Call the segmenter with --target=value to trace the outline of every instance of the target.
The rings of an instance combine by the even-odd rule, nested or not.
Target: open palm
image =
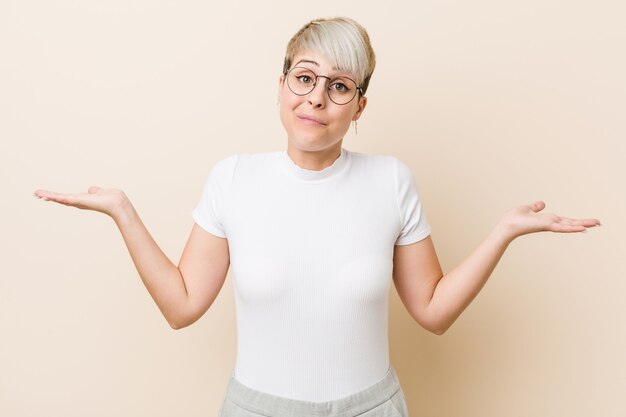
[[[532,204],[515,207],[507,212],[504,219],[506,225],[513,235],[515,237],[531,233],[546,231],[562,233],[585,232],[587,228],[599,226],[601,222],[597,219],[591,218],[576,219],[560,216],[555,214],[541,213],[545,206],[544,201],[537,201]]]
[[[114,217],[117,211],[119,211],[127,199],[123,191],[116,189],[105,189],[95,186],[91,186],[86,193],[61,193],[45,190],[37,190],[33,195],[46,201],[52,201],[57,203],[82,209],[98,211]]]

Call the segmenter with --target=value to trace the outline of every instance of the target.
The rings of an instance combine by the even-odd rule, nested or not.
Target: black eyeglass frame
[[[297,66],[295,66],[290,69],[284,72],[285,80],[290,91],[294,94],[298,96],[304,96],[310,94],[315,88],[317,84],[319,78],[326,78],[329,82],[334,79],[327,76],[317,74],[309,68]],[[296,68],[304,69],[310,72],[315,75],[315,81],[312,86],[311,90],[306,93],[301,94],[294,92],[289,83],[289,73]],[[348,77],[343,76],[340,78],[345,78],[353,82],[356,87],[355,93],[351,99],[345,103],[338,103],[333,100],[330,95],[330,85],[326,88],[326,92],[328,97],[334,104],[339,105],[346,105],[353,101],[357,94],[364,95],[362,87],[357,85],[356,81]]]

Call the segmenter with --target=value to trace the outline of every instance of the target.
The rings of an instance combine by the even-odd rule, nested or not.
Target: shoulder
[[[413,176],[412,175],[410,167],[399,158],[391,155],[373,155],[350,151],[352,163],[357,170],[361,169],[367,172],[379,174],[388,175],[396,179],[402,179]]]
[[[378,171],[383,170],[392,170],[394,169],[397,158],[389,155],[375,155],[352,151],[348,151],[351,159],[351,163],[354,167],[366,169],[370,171],[374,170]]]
[[[224,157],[216,162],[213,167],[214,172],[215,171],[223,171],[231,169],[233,169],[236,165],[241,155],[237,154],[233,154],[228,156]]]
[[[213,164],[209,171],[207,183],[223,183],[227,182],[230,177],[231,179],[234,172],[239,159],[239,154],[234,154],[229,156],[224,157]]]
[[[249,153],[241,153],[236,155],[238,159],[239,164],[247,167],[251,167],[267,165],[275,164],[281,156],[282,151],[270,151],[272,152]]]
[[[253,168],[258,166],[262,166],[274,163],[279,155],[280,152],[265,152],[263,153],[239,153],[230,155],[218,160],[213,166],[213,170],[223,173],[232,173],[236,170]]]

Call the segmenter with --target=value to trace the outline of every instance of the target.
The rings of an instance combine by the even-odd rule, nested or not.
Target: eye
[[[299,75],[301,76],[297,76],[297,78],[301,83],[305,84],[309,84],[313,82],[313,78],[307,75]]]
[[[336,81],[331,84],[330,88],[336,91],[341,92],[346,92],[350,90],[348,86],[345,84],[341,82]]]

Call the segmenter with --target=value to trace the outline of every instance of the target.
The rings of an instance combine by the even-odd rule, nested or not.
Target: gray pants
[[[252,389],[242,384],[233,377],[231,377],[218,417],[357,417],[408,417],[408,411],[403,392],[395,369],[391,366],[383,379],[369,388],[337,400],[325,402],[311,402],[278,397]]]

